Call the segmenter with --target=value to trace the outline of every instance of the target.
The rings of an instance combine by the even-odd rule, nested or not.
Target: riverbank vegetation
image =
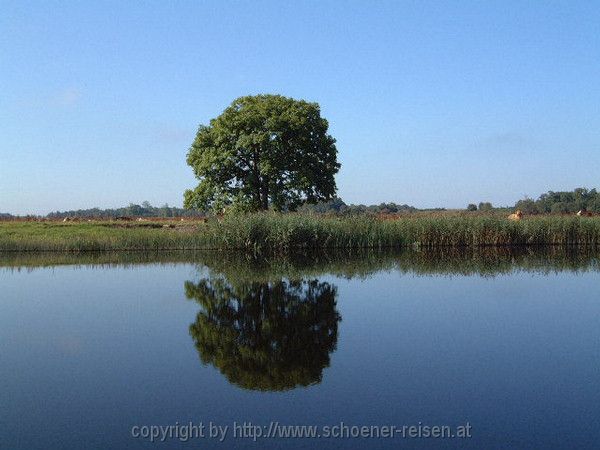
[[[0,222],[0,251],[65,251],[70,252],[124,250],[153,250],[238,249],[261,253],[282,253],[318,249],[357,249],[464,247],[560,245],[600,246],[600,217],[552,216],[527,216],[521,221],[513,222],[500,215],[470,214],[417,214],[400,217],[365,215],[324,215],[293,213],[268,213],[260,213],[228,216],[206,220],[148,221],[107,221],[73,222],[42,221],[22,222]]]

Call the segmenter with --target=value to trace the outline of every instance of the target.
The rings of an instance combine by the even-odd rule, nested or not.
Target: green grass
[[[583,218],[568,216],[529,217],[519,222],[512,222],[502,217],[486,216],[431,216],[406,217],[399,220],[383,220],[368,216],[341,217],[298,214],[261,213],[252,215],[227,217],[219,221],[214,219],[204,223],[172,223],[173,228],[165,228],[162,223],[135,222],[126,224],[103,222],[62,223],[56,222],[0,222],[0,251],[65,251],[69,252],[123,250],[151,250],[240,249],[262,253],[334,248],[344,249],[371,248],[375,249],[413,247],[422,248],[500,246],[559,245],[600,246],[600,217]]]
[[[197,231],[198,225],[194,225],[192,229],[163,228],[161,224],[156,224],[147,222],[122,224],[110,222],[81,222],[77,223],[43,222],[6,222],[0,223],[0,251],[65,251],[69,252],[92,251],[127,250],[158,250],[203,248],[206,244],[205,235]]]

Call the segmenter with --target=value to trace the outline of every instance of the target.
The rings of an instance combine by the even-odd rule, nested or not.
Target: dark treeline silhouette
[[[112,218],[124,216],[139,217],[159,217],[163,218],[176,217],[202,217],[206,214],[198,210],[173,207],[166,204],[160,207],[152,206],[149,202],[145,201],[140,205],[131,203],[130,206],[113,209],[105,209],[95,208],[53,212],[47,215],[47,218],[54,219],[59,219],[68,217],[89,218]]]
[[[579,211],[600,212],[600,193],[595,189],[577,188],[572,191],[549,191],[539,196],[536,200],[526,197],[516,202],[515,206],[499,207],[495,207],[489,202],[481,202],[478,204],[471,203],[466,207],[467,211],[477,211],[484,212],[497,211],[520,210],[526,214],[564,214],[575,213]]]
[[[600,193],[596,189],[578,188],[571,191],[549,191],[541,195],[537,199],[525,198],[519,201],[513,206],[495,207],[489,202],[472,203],[467,206],[466,210],[485,212],[519,209],[527,214],[575,213],[581,210],[586,211],[600,213]],[[129,206],[111,209],[94,208],[51,212],[46,217],[50,219],[62,219],[67,217],[90,218],[113,218],[121,216],[142,217],[158,217],[162,218],[177,217],[205,217],[207,213],[199,210],[174,207],[166,204],[157,208],[146,201],[140,205],[131,203]],[[375,205],[353,204],[347,204],[338,196],[329,201],[313,204],[304,204],[298,211],[320,214],[394,214],[411,213],[419,211],[445,211],[446,208],[421,209],[405,204],[399,204],[392,202]],[[0,212],[0,220],[9,220],[21,218],[39,219],[45,217],[34,215],[20,216]]]
[[[365,205],[361,204],[357,205],[351,204],[346,204],[340,197],[336,197],[330,201],[313,204],[304,204],[299,210],[301,211],[319,213],[339,213],[343,214],[364,213],[389,214],[393,214],[405,212],[414,212],[418,210],[417,208],[404,204],[400,205],[393,202],[387,203],[382,203],[378,205]]]
[[[45,217],[49,219],[61,219],[69,217],[86,218],[112,218],[124,216],[133,217],[157,217],[161,218],[180,217],[205,217],[208,213],[194,209],[188,209],[170,206],[166,204],[159,207],[152,206],[149,202],[144,202],[140,205],[132,203],[125,207],[104,209],[94,208],[51,212]],[[301,207],[299,211],[321,214],[329,213],[338,214],[358,214],[362,213],[393,214],[405,212],[416,212],[417,208],[405,204],[401,205],[392,202],[375,205],[348,205],[341,198],[337,197],[330,201],[314,204],[307,204]],[[0,220],[10,220],[20,217],[5,213],[0,213]],[[34,216],[28,215],[29,218],[42,218],[45,216]],[[442,207],[436,210],[443,210]]]
[[[71,210],[51,212],[45,217],[49,219],[78,218],[112,218],[124,216],[133,217],[158,217],[162,218],[177,217],[204,217],[208,213],[194,209],[188,209],[164,205],[160,207],[153,206],[148,202],[144,202],[140,205],[132,203],[125,207],[104,209],[98,208]],[[299,211],[320,214],[360,214],[364,213],[381,214],[392,214],[419,211],[415,207],[404,204],[400,205],[392,202],[375,205],[362,205],[346,204],[341,198],[337,197],[330,201],[314,204],[307,204],[301,207]],[[9,220],[21,217],[9,214],[0,214],[0,219]],[[45,216],[36,216],[28,215],[27,218],[42,218]],[[442,207],[434,210],[444,210]]]
[[[596,189],[578,188],[573,191],[564,191],[556,192],[550,191],[542,195],[536,200],[526,198],[517,202],[514,209],[519,209],[525,213],[533,214],[554,213],[575,213],[581,210],[592,212],[600,212],[600,194]]]

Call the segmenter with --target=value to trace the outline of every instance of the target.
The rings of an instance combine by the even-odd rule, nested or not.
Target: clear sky
[[[544,191],[600,186],[600,2],[562,1],[266,1],[112,2],[3,0],[0,10],[0,212],[44,214],[53,210],[118,206],[145,201],[181,206],[183,191],[196,183],[184,159],[198,125],[219,114],[236,96],[271,92],[318,102],[338,144],[341,169],[337,177],[340,196],[348,203],[398,202],[423,207],[465,207],[468,202],[490,201],[497,205],[512,204],[526,194],[534,198]]]

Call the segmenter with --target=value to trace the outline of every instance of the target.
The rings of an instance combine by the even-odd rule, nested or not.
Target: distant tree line
[[[557,192],[551,191],[541,195],[537,200],[526,198],[517,202],[514,209],[521,209],[524,213],[534,214],[543,213],[575,213],[581,210],[593,212],[600,212],[600,193],[595,189],[588,190],[587,188],[578,188],[573,191],[561,191]]]
[[[467,206],[467,211],[481,211],[504,210],[508,209],[521,210],[524,214],[575,213],[581,210],[592,212],[600,212],[600,194],[596,189],[578,188],[571,191],[549,191],[539,196],[537,200],[526,198],[518,201],[512,208],[500,207],[494,207],[490,202],[481,202],[477,205],[472,203]]]
[[[119,208],[109,209],[94,208],[51,212],[45,217],[50,219],[77,218],[105,218],[128,217],[159,217],[163,218],[178,217],[204,217],[208,213],[195,209],[186,209],[165,205],[158,207],[153,206],[147,201],[140,205],[132,203],[128,206]],[[338,196],[329,201],[312,204],[304,204],[298,211],[322,214],[394,214],[419,211],[415,207],[404,204],[400,205],[392,202],[377,205],[347,204]],[[0,220],[10,220],[20,217],[5,213],[0,213]],[[43,218],[43,216],[26,216],[33,218]]]
[[[305,212],[311,212],[321,214],[329,213],[340,214],[359,214],[363,213],[384,214],[393,214],[407,212],[413,212],[417,211],[417,208],[405,204],[399,205],[393,202],[387,203],[383,203],[376,205],[365,205],[361,204],[357,205],[352,204],[348,205],[340,197],[335,197],[331,200],[326,202],[321,202],[314,204],[305,204],[298,210]]]
[[[77,210],[52,212],[46,217],[51,218],[79,217],[82,218],[111,218],[123,216],[134,217],[202,217],[207,215],[207,213],[199,210],[173,207],[166,205],[159,207],[155,207],[144,201],[141,205],[131,204],[129,206],[115,209],[101,209],[97,208]],[[314,204],[305,204],[299,208],[299,212],[310,212],[320,214],[361,214],[365,213],[378,214],[394,214],[419,211],[415,207],[404,204],[400,205],[392,202],[375,205],[362,205],[346,204],[340,197],[335,197],[331,200],[326,202],[321,202]],[[444,210],[440,208],[436,210]]]
[[[169,206],[168,204],[158,207],[152,206],[149,202],[145,201],[140,205],[131,203],[130,206],[113,209],[102,209],[98,208],[84,209],[65,211],[58,211],[47,214],[47,217],[53,219],[70,217],[85,218],[112,218],[124,216],[131,217],[160,217],[164,218],[177,217],[200,217],[205,216],[204,212],[193,209],[187,209]]]
[[[550,191],[541,195],[536,200],[528,198],[520,200],[512,207],[495,207],[489,202],[472,203],[467,206],[467,211],[503,211],[511,209],[519,209],[526,214],[575,213],[580,210],[592,212],[600,212],[600,193],[596,189],[578,188],[571,191]],[[152,206],[149,202],[145,201],[140,205],[132,203],[128,206],[114,209],[104,209],[96,208],[51,212],[46,218],[61,219],[67,217],[90,218],[113,218],[122,216],[135,217],[204,217],[207,213],[202,210],[173,207],[166,204],[159,207]],[[382,203],[377,205],[347,204],[338,196],[328,201],[302,205],[298,211],[323,214],[397,214],[425,211],[406,204]],[[7,213],[0,213],[0,220],[8,220],[25,217],[35,219],[43,216],[17,216]],[[444,211],[443,207],[426,211]]]

